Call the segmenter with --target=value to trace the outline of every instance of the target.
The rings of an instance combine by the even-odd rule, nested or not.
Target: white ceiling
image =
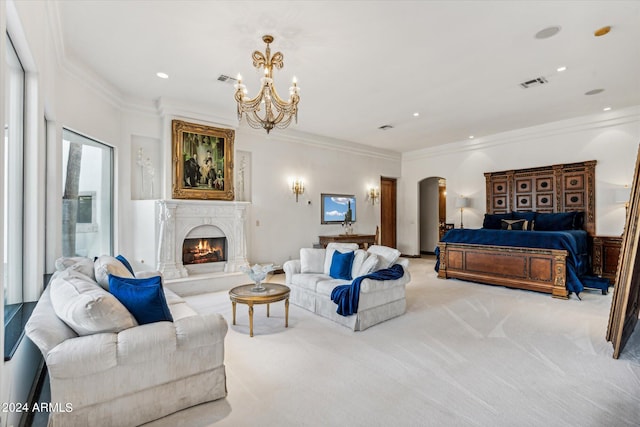
[[[119,90],[124,98],[149,101],[163,98],[206,106],[233,122],[236,110],[233,85],[216,81],[220,74],[235,76],[241,72],[252,97],[257,91],[259,75],[252,66],[251,53],[255,50],[264,51],[263,34],[273,34],[272,52],[281,51],[284,55],[284,69],[273,72],[277,90],[286,95],[293,75],[297,76],[301,92],[298,130],[400,152],[486,135],[599,112],[606,106],[617,109],[640,104],[640,2],[636,1],[173,1],[58,1],[53,3],[62,33],[65,60],[90,69]],[[541,40],[533,36],[548,26],[561,26],[561,31],[552,38]],[[550,83],[523,90],[518,84],[543,75]],[[594,30],[606,25],[613,26],[609,35],[594,38]],[[585,92],[599,88],[606,89],[600,95],[586,96]],[[155,77],[158,70],[170,74],[168,81]],[[387,124],[395,127],[384,132],[377,128]],[[560,74],[556,69],[564,65],[568,69]]]

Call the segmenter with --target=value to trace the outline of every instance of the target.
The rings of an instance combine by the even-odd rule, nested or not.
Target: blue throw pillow
[[[557,231],[570,230],[574,228],[574,222],[575,212],[567,212],[565,213],[537,213],[534,226],[534,230],[541,231]]]
[[[128,269],[131,274],[135,277],[135,274],[130,264],[127,259],[123,256],[121,255],[114,257],[119,261]]]
[[[332,256],[332,260],[330,268],[330,277],[337,279],[352,280],[351,271],[354,258],[354,251],[342,253],[337,250],[335,250]]]
[[[109,275],[109,290],[127,309],[134,317],[139,325],[163,321],[174,321],[166,301],[162,286],[162,280],[161,275],[143,279],[125,278]]]
[[[512,213],[510,212],[505,214],[485,214],[483,222],[483,228],[488,229],[501,229],[501,221],[504,219],[508,220],[513,219]]]

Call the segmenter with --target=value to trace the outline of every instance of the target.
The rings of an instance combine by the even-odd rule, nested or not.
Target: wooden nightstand
[[[617,268],[620,255],[622,241],[622,237],[606,236],[596,236],[593,238],[592,259],[593,274],[607,279],[614,285],[617,272]]]

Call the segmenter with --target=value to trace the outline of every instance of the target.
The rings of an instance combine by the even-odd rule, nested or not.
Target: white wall
[[[635,163],[640,141],[640,106],[567,120],[476,139],[403,154],[399,198],[403,201],[399,212],[398,247],[404,254],[415,254],[419,253],[418,228],[418,200],[419,182],[426,177],[441,176],[447,180],[447,222],[456,222],[454,200],[456,195],[461,194],[470,198],[470,208],[465,208],[464,215],[465,228],[481,228],[485,207],[485,172],[489,172],[592,160],[597,160],[596,171],[596,234],[602,235],[620,236],[624,228],[625,210],[623,205],[614,203],[615,189],[632,184]]]

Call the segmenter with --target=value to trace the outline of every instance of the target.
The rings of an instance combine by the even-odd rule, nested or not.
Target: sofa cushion
[[[354,251],[342,253],[338,251],[334,251],[332,257],[332,261],[330,269],[330,277],[337,279],[351,280],[351,274],[354,257]]]
[[[173,318],[167,304],[162,286],[162,277],[158,276],[142,279],[128,278],[109,275],[109,291],[132,313],[139,325],[163,321],[173,322]]]
[[[352,266],[351,277],[353,278],[358,277],[361,270],[363,264],[369,254],[365,250],[359,249],[354,252],[354,258]]]
[[[124,264],[112,256],[102,255],[95,260],[94,267],[96,282],[105,289],[109,291],[109,275],[114,275],[119,277],[130,278],[134,277]]]
[[[332,292],[335,287],[342,285],[349,284],[352,282],[339,279],[330,279],[328,280],[322,280],[317,282],[316,289],[316,294],[326,296],[330,298]]]
[[[326,250],[317,248],[302,248],[300,251],[300,255],[301,273],[324,273],[324,268],[325,256]]]
[[[116,259],[121,262],[134,277],[135,277],[135,274],[133,269],[129,262],[123,255],[120,254],[116,256]]]
[[[361,266],[357,274],[354,278],[368,274],[376,271],[378,265],[379,259],[376,254],[368,254],[368,256]]]
[[[326,249],[325,258],[324,271],[323,269],[324,274],[329,275],[332,260],[333,252],[337,250],[342,253],[347,252],[351,252],[356,251],[359,247],[357,243],[346,243],[332,242],[327,245]]]
[[[397,249],[379,245],[372,245],[366,250],[370,253],[376,254],[378,257],[378,261],[377,270],[385,269],[390,267],[396,262],[400,255],[400,253]]]
[[[135,319],[121,303],[112,295],[86,276],[74,271],[67,271],[57,276],[51,283],[50,297],[53,308],[57,316],[80,336],[109,332],[116,333],[128,328],[138,325]]]
[[[60,257],[55,262],[55,267],[57,271],[64,271],[70,269],[77,271],[95,281],[94,262],[90,258],[84,257]]]
[[[329,275],[314,273],[308,273],[306,274],[296,274],[291,277],[291,284],[298,287],[309,290],[314,291],[316,290],[316,284],[320,281],[331,279]]]

